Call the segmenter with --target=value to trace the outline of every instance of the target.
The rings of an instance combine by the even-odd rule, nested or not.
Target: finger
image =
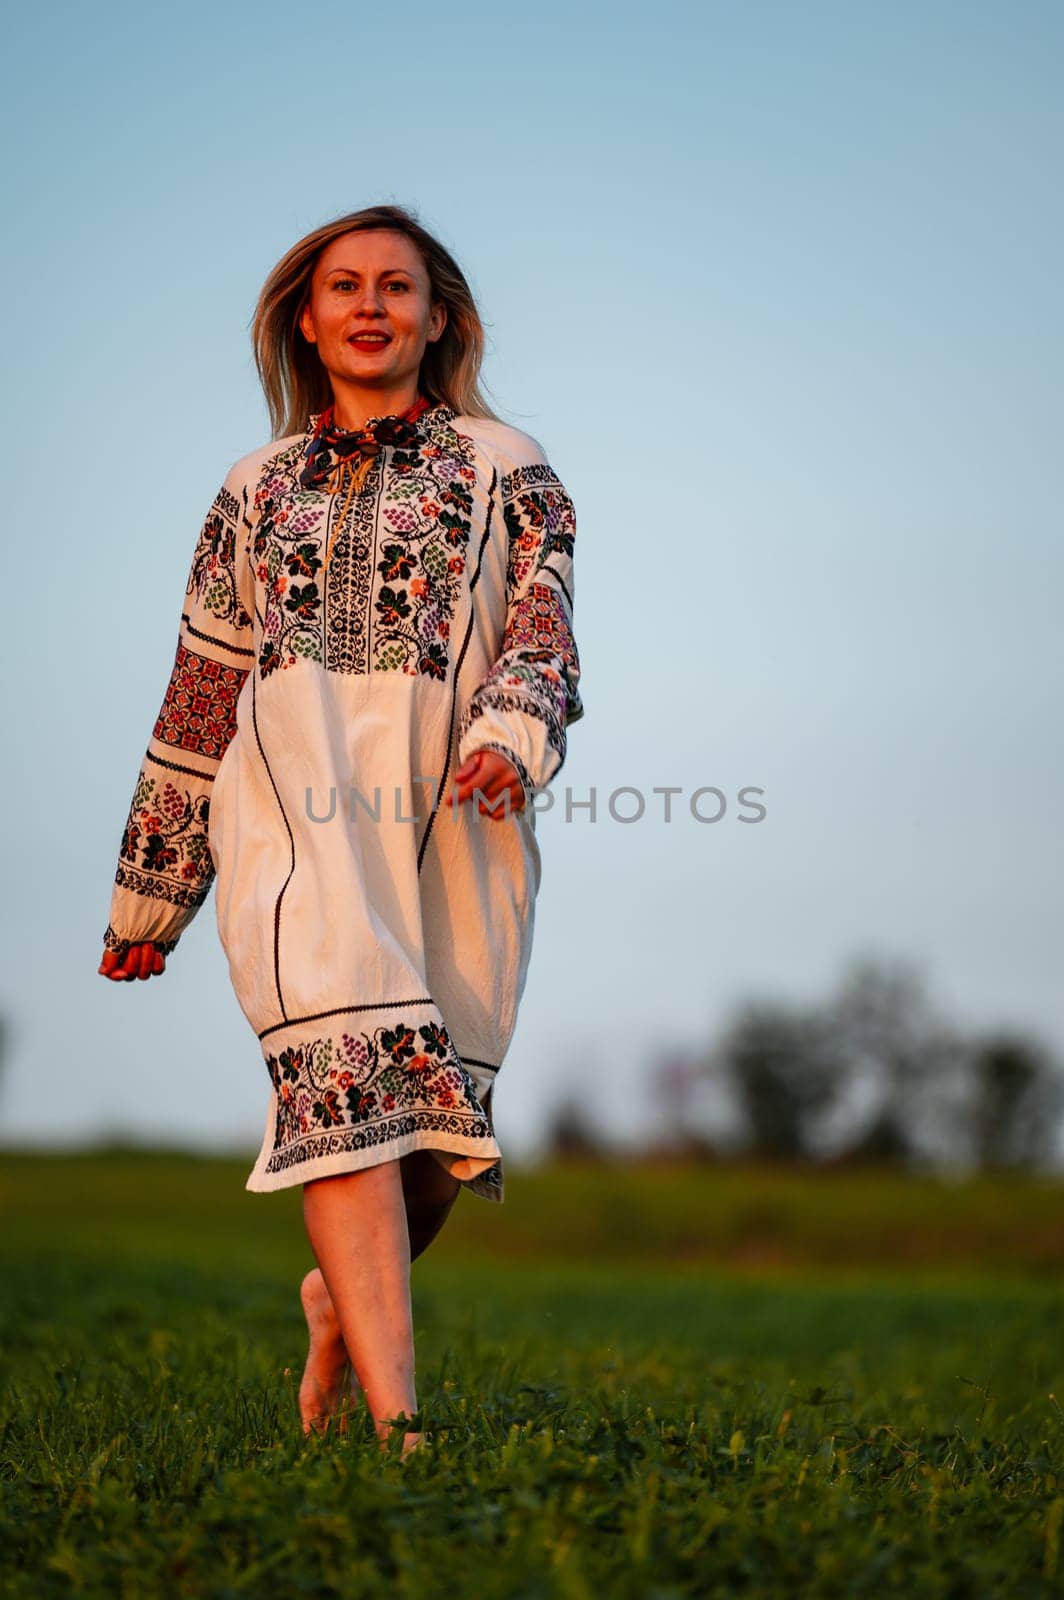
[[[478,750],[469,758],[465,766],[460,771],[463,775],[463,786],[469,794],[478,786],[486,789],[489,784],[496,782],[506,765],[496,752],[488,750]]]
[[[519,792],[512,787],[507,787],[503,792],[506,801],[501,805],[497,805],[495,810],[491,814],[492,820],[499,821],[507,820],[514,812],[520,809],[522,803]]]
[[[509,808],[512,808],[514,798],[522,790],[519,777],[512,763],[498,751],[485,752],[486,757],[483,780],[479,786],[485,791],[488,799],[496,801],[505,796],[509,796]],[[506,814],[504,807],[500,806],[491,814],[496,817]]]
[[[494,820],[505,820],[514,809],[520,809],[524,798],[520,779],[512,763],[498,751],[481,750],[473,754],[481,759],[479,773],[456,786],[457,804],[476,794],[478,813]],[[511,797],[509,805],[498,801],[507,794]]]
[[[452,803],[457,806],[464,803],[470,799],[478,789],[482,790],[486,787],[483,777],[475,775],[474,777],[464,780],[461,784],[457,784],[452,792]]]
[[[117,979],[128,982],[136,981],[140,977],[142,954],[145,947],[141,942],[130,945],[121,960],[119,965],[111,975]]]
[[[519,774],[512,761],[499,752],[488,752],[491,764],[491,773],[493,778],[497,775],[500,785],[510,788],[512,794],[516,796],[523,795],[523,788]]]
[[[454,783],[448,797],[449,804],[456,806],[464,802],[472,794],[479,770],[482,765],[482,757],[488,752],[474,751],[457,770]]]
[[[153,971],[155,975],[161,974],[165,969],[165,958],[160,950],[156,949],[154,954]]]
[[[481,751],[473,751],[456,771],[456,778],[465,779],[474,775],[482,762],[482,757],[489,752]]]
[[[478,809],[481,815],[485,815],[494,820],[505,819],[509,812],[509,801],[510,789],[508,783],[494,779],[489,783],[481,783],[476,786]]]
[[[495,814],[496,819],[503,818],[522,808],[524,803],[523,789],[519,780],[515,780],[506,789],[509,799],[508,806],[499,809]]]
[[[154,945],[150,942],[138,946],[137,975],[140,980],[146,980],[152,975],[155,953]]]

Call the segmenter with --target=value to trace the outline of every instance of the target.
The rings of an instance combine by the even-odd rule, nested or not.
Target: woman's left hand
[[[520,777],[512,764],[498,752],[490,750],[479,750],[473,752],[458,769],[455,782],[449,797],[449,803],[455,807],[471,797],[476,789],[482,790],[484,799],[478,799],[478,812],[495,820],[505,819],[512,811],[521,810],[526,802]],[[508,806],[504,797],[508,793],[510,797]]]

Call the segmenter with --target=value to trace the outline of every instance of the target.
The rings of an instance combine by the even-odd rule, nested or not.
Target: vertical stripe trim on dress
[[[294,873],[295,863],[295,849],[293,833],[264,750],[259,732],[257,719],[255,674],[253,668],[252,707],[252,723],[259,752],[282,816],[289,840],[291,859],[289,873],[277,896],[274,914],[274,974],[278,1003],[283,1018],[288,1019],[281,987],[279,957],[279,931],[282,900]]]
[[[498,476],[497,468],[493,465],[492,475],[489,487],[485,525],[478,552],[476,566],[469,585],[470,608],[465,636],[455,662],[452,687],[452,697],[445,768],[436,803],[431,813],[418,852],[417,869],[420,876],[424,856],[438,810],[443,803],[454,752],[455,724],[454,716],[461,668],[473,633],[474,615],[473,596],[481,573],[484,555],[490,536]]]

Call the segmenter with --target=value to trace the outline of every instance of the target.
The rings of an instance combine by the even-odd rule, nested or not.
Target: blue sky
[[[233,997],[209,899],[159,982],[112,986],[96,975],[121,827],[172,662],[188,564],[203,515],[232,462],[270,437],[247,330],[261,282],[290,243],[327,218],[381,200],[411,205],[463,263],[489,328],[485,379],[497,412],[542,441],[577,504],[576,621],[585,708],[539,833],[544,862],[532,969],[495,1105],[504,1152],[532,1151],[551,1105],[568,1083],[619,1138],[657,1125],[649,1067],[659,1049],[698,1048],[749,993],[817,1000],[859,950],[917,961],[941,1012],[965,1030],[1011,1022],[1064,1052],[1061,940],[1061,300],[1062,8],[1028,1],[555,5],[515,19],[488,5],[256,5],[44,7],[8,21],[0,114],[17,157],[5,173],[10,538],[9,589],[30,568],[8,635],[7,924],[2,1003],[12,1034],[0,1111],[7,1138],[73,1140],[108,1130],[257,1149],[269,1087],[259,1048]],[[688,797],[708,785],[729,797],[720,823],[696,822]],[[647,797],[639,822],[614,821],[606,801],[622,785]],[[743,786],[762,788],[763,823],[738,821]],[[599,808],[564,820],[566,788]],[[654,787],[681,788],[668,823]]]

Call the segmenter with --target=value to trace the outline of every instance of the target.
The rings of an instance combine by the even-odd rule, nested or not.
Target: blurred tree
[[[749,1131],[752,1155],[793,1161],[814,1154],[814,1123],[836,1100],[845,1068],[831,1033],[822,1018],[768,1002],[746,1003],[726,1031],[720,1054]]]
[[[1048,1166],[1054,1153],[1061,1115],[1064,1108],[1064,1086],[1059,1069],[1042,1045],[1017,1033],[1003,1031],[975,1041],[971,1054],[971,1134],[974,1158],[983,1167]]]
[[[918,1153],[930,1130],[922,1115],[932,1102],[940,1099],[936,1121],[940,1139],[943,1120],[949,1125],[944,1084],[954,1062],[949,1038],[931,1016],[923,979],[912,962],[865,955],[850,962],[824,1023],[835,1032],[838,1049],[846,1061],[852,1087],[871,1109],[858,1119],[839,1153],[846,1160],[879,1161],[908,1160]]]
[[[849,963],[834,995],[821,1005],[791,1010],[765,1002],[747,1004],[725,1039],[723,1053],[755,1152],[784,1159],[815,1157],[841,1163],[955,1159],[964,1152],[969,1050],[964,1040],[932,1012],[922,975],[912,961],[865,953]]]
[[[867,952],[850,961],[834,994],[822,1005],[794,1007],[764,999],[747,1000],[734,1015],[718,1046],[700,1051],[677,1048],[661,1056],[650,1072],[654,1103],[663,1123],[664,1149],[680,1154],[721,1153],[723,1144],[773,1159],[921,1163],[929,1165],[1053,1165],[1064,1112],[1064,1076],[1043,1046],[1021,1034],[1001,1031],[982,1039],[965,1036],[931,1008],[921,972],[914,962]],[[712,1128],[698,1125],[695,1087],[712,1087],[716,1095]],[[580,1124],[563,1134],[576,1148],[586,1145],[589,1136]],[[735,1112],[730,1131],[718,1104],[722,1097]]]
[[[600,1159],[606,1154],[606,1143],[601,1133],[587,1113],[583,1104],[574,1096],[567,1096],[558,1103],[548,1121],[545,1134],[545,1153],[548,1158],[565,1158]]]

